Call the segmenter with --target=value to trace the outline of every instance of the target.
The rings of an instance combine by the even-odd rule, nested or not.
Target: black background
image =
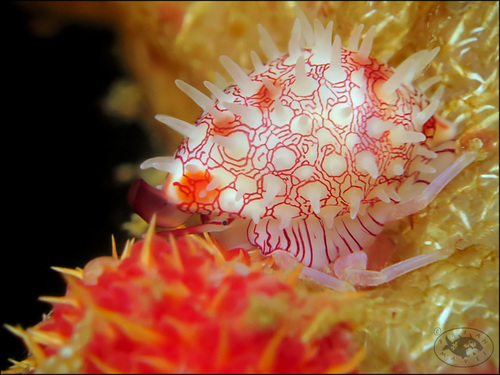
[[[139,163],[150,155],[150,146],[144,130],[138,123],[123,123],[102,113],[102,102],[113,81],[128,74],[121,62],[113,29],[100,25],[68,23],[52,37],[35,36],[30,25],[34,15],[16,3],[8,2],[1,13],[7,27],[5,36],[6,52],[2,58],[6,63],[3,112],[7,115],[2,117],[2,133],[3,237],[1,253],[2,299],[1,322],[26,328],[35,324],[51,309],[50,305],[36,300],[40,295],[64,295],[65,287],[61,277],[51,266],[80,267],[96,256],[111,255],[111,234],[115,235],[120,250],[128,236],[120,226],[130,218],[131,211],[126,202],[127,185],[117,183],[113,177],[113,168],[124,162]],[[21,341],[2,326],[0,330],[2,346],[1,369],[6,369],[10,364],[7,359],[23,360],[27,353]]]

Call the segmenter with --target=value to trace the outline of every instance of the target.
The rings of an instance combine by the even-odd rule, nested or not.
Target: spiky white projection
[[[209,231],[228,247],[258,247],[264,255],[272,254],[280,265],[291,268],[296,260],[305,266],[302,274],[337,290],[353,290],[352,285],[368,286],[381,284],[410,271],[446,256],[447,252],[437,252],[406,260],[379,272],[366,271],[366,255],[362,252],[382,230],[385,223],[415,212],[425,207],[445,185],[474,159],[475,153],[466,153],[457,159],[455,154],[454,127],[434,115],[440,104],[441,88],[429,101],[422,93],[440,80],[438,76],[421,83],[421,91],[415,88],[414,81],[438,52],[438,48],[416,52],[394,69],[369,56],[376,28],[370,28],[359,46],[363,25],[354,30],[347,48],[342,48],[339,35],[332,40],[333,21],[325,27],[316,19],[312,26],[301,11],[293,27],[287,53],[282,53],[264,28],[259,24],[260,44],[269,62],[264,64],[255,52],[250,52],[254,70],[248,74],[226,55],[219,59],[235,83],[224,90],[209,82],[204,82],[212,97],[177,79],[176,85],[203,109],[203,113],[194,125],[165,115],[155,117],[185,137],[174,156],[147,160],[142,164],[143,168],[152,167],[169,173],[161,191],[155,191],[140,180],[132,188],[129,196],[134,209],[147,220],[157,213],[157,222],[167,227],[178,226],[193,214],[201,214],[205,225],[178,230],[177,234]]]

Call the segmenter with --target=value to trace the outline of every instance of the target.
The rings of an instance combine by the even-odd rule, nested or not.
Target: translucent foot
[[[359,286],[375,286],[386,282],[386,278],[381,272],[366,270],[367,264],[367,253],[360,251],[338,258],[333,264],[333,270],[336,276],[352,285]]]
[[[299,277],[303,279],[310,279],[328,288],[341,292],[352,292],[356,290],[352,285],[326,273],[304,266]],[[280,267],[287,270],[291,270],[302,265],[297,260],[287,252],[283,251],[278,251],[273,254],[273,258],[276,264]]]
[[[341,258],[337,259],[333,265],[333,269],[337,277],[352,285],[359,287],[371,287],[381,285],[407,273],[435,262],[446,258],[451,255],[453,251],[447,250],[438,250],[433,252],[416,256],[394,264],[379,271],[366,270],[367,259],[367,255],[362,251],[350,254]]]
[[[355,291],[355,287],[374,287],[389,282],[394,279],[407,273],[435,262],[446,258],[451,255],[453,251],[439,250],[426,254],[422,254],[394,264],[379,271],[366,270],[367,260],[367,255],[362,251],[356,252],[339,258],[331,265],[334,275],[325,273],[318,270],[304,266],[299,277],[310,279],[331,289],[341,292],[350,292]],[[289,270],[301,265],[291,255],[283,251],[278,251],[273,254],[274,261],[282,268]]]
[[[421,210],[427,206],[449,182],[471,163],[475,160],[478,154],[475,152],[465,152],[429,184],[425,190],[419,195],[405,202],[400,203],[395,206],[393,215],[390,215],[396,219],[408,216]]]

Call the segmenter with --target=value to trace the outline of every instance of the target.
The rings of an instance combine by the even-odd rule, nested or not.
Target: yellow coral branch
[[[116,324],[119,328],[131,338],[140,337],[141,341],[148,341],[152,343],[163,341],[163,337],[161,333],[158,332],[143,324],[138,323],[124,317],[117,312],[95,306],[94,311],[97,316],[101,317],[107,320],[108,322]]]
[[[220,248],[210,235],[208,233],[204,232],[203,234],[205,242],[200,238],[196,238],[199,242],[199,244],[211,254],[215,257],[216,264],[221,265],[225,263],[226,261],[224,256]]]
[[[13,334],[21,338],[24,342],[29,351],[34,357],[37,363],[42,363],[46,358],[45,354],[40,346],[36,343],[34,339],[30,333],[22,329],[20,326],[14,327],[4,323],[4,327],[8,330]]]
[[[216,352],[216,368],[222,368],[223,364],[227,362],[229,351],[229,336],[228,329],[226,325],[222,324],[220,327],[219,340]]]
[[[258,363],[258,370],[264,373],[269,373],[272,371],[272,367],[275,361],[277,351],[280,343],[285,335],[287,328],[284,324],[277,331],[271,339],[270,339],[268,344],[264,350]]]
[[[229,284],[223,284],[217,291],[217,292],[212,299],[211,303],[208,305],[207,310],[213,312],[217,311],[218,308],[223,298],[227,293],[229,289]]]
[[[155,229],[156,219],[156,214],[154,214],[152,218],[149,226],[145,236],[142,248],[140,255],[140,261],[145,267],[150,268],[152,264],[151,265],[152,249],[151,244]]]
[[[48,332],[33,328],[29,328],[25,331],[30,335],[36,343],[46,345],[51,345],[59,347],[64,344],[64,338],[56,332]]]
[[[129,257],[131,253],[132,248],[135,242],[135,239],[133,238],[128,240],[127,240],[125,244],[124,249],[120,257],[120,260],[123,260]]]
[[[61,267],[52,266],[51,269],[65,275],[70,275],[75,277],[79,279],[83,279],[83,270],[79,268],[73,269],[72,269]]]
[[[329,374],[341,374],[352,373],[359,365],[363,359],[365,355],[365,348],[363,347],[357,351],[347,362],[337,365],[331,367],[324,373]]]
[[[65,296],[40,296],[37,300],[44,302],[54,305],[55,304],[65,304],[73,306],[78,308],[80,306],[77,300],[77,299]]]
[[[325,308],[319,312],[311,323],[306,331],[302,334],[301,339],[302,342],[305,343],[309,342],[314,334],[315,334],[323,327],[323,323],[327,320],[327,318],[333,314],[333,311],[329,308]]]
[[[111,235],[112,247],[112,257],[117,260],[119,260],[119,258],[117,252],[116,241],[114,235]]]
[[[172,264],[176,269],[180,271],[184,271],[184,266],[182,262],[176,240],[173,235],[169,235],[169,243],[171,247],[172,251],[172,255],[170,258],[172,261],[171,265]]]
[[[36,367],[37,363],[33,356],[29,356],[28,358],[22,361],[17,361],[13,359],[10,358],[7,360],[13,364],[9,369],[1,371],[1,374],[24,374],[32,372]]]
[[[93,364],[94,365],[100,370],[104,373],[111,374],[126,374],[126,372],[120,371],[115,368],[108,365],[100,359],[95,355],[93,354],[89,354],[89,358]]]

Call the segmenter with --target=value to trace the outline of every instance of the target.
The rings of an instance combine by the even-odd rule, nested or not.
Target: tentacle
[[[189,219],[194,214],[184,212],[179,210],[176,204],[169,202],[162,192],[148,184],[144,180],[140,179],[131,184],[128,194],[128,201],[134,211],[146,221],[150,222],[155,212],[157,216],[156,223],[158,227],[172,228],[177,227]]]
[[[395,206],[393,218],[401,218],[412,214],[421,210],[427,206],[449,182],[478,157],[476,152],[465,152],[451,165],[447,168],[429,184],[421,194],[405,202],[399,204]]]
[[[216,220],[201,224],[188,227],[156,232],[157,235],[164,236],[174,235],[175,236],[180,236],[192,234],[198,234],[207,232],[211,233],[216,232],[220,232],[230,228],[234,218],[229,218],[231,219]]]

